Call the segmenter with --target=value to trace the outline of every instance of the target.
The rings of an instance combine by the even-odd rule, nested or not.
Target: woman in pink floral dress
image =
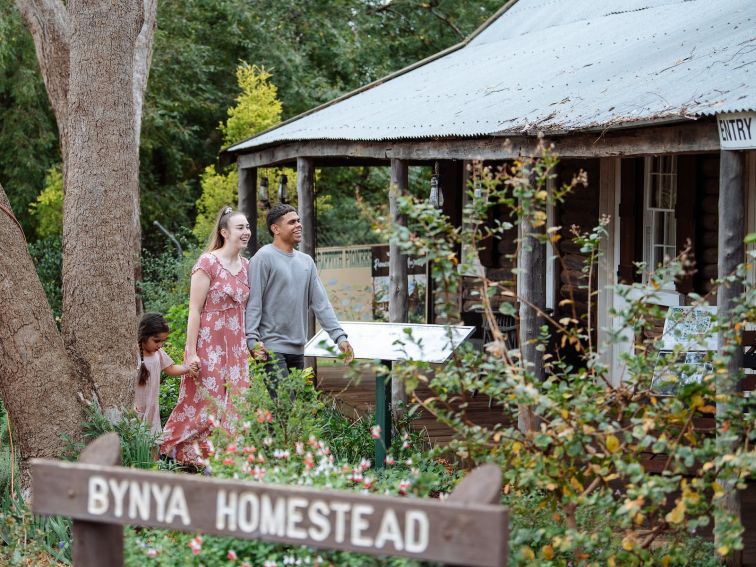
[[[181,463],[200,466],[208,451],[208,437],[215,425],[225,426],[229,415],[233,414],[232,398],[245,390],[249,386],[248,357],[244,328],[244,311],[249,292],[247,277],[248,260],[239,254],[247,245],[251,234],[249,223],[244,215],[226,207],[220,211],[207,249],[200,257],[192,270],[185,361],[188,366],[197,361],[201,367],[198,375],[187,374],[182,377],[178,401],[165,426],[160,449],[161,453]]]

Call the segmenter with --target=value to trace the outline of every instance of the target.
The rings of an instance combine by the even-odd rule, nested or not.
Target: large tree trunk
[[[141,118],[155,26],[156,0],[68,0],[15,0],[18,8],[32,35],[41,70],[58,126],[65,173],[63,291],[63,338],[58,332],[20,231],[11,214],[0,211],[0,344],[0,391],[11,418],[23,461],[36,456],[56,456],[60,447],[60,433],[78,437],[84,401],[96,397],[106,412],[130,405],[137,355],[134,275],[139,255],[139,212],[138,153]]]
[[[136,343],[135,260],[133,247],[139,218],[138,195],[138,152],[133,91],[134,46],[142,24],[142,9],[134,9],[135,2],[86,1],[69,1],[70,63],[68,128],[68,152],[65,178],[63,260],[63,328],[66,345],[83,371],[90,374],[105,411],[129,404],[138,352]]]
[[[28,252],[23,232],[12,216],[8,199],[0,185],[0,240],[2,247],[0,258],[0,366],[0,393],[11,421],[13,439],[24,460],[35,457],[58,457],[61,445],[60,433],[65,433],[77,439],[83,417],[83,405],[80,400],[90,398],[92,394],[86,380],[80,380],[69,360],[32,260]]]

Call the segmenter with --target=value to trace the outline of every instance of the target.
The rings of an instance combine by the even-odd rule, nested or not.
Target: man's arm
[[[260,340],[259,330],[262,313],[262,305],[263,297],[267,283],[268,271],[263,265],[262,259],[259,255],[255,255],[250,262],[248,272],[248,281],[250,289],[250,294],[246,305],[245,322],[245,330],[248,349],[253,350],[257,345]]]

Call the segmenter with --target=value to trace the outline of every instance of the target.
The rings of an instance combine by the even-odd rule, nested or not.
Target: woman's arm
[[[197,355],[197,345],[200,322],[200,315],[206,300],[210,285],[210,276],[204,271],[199,269],[191,276],[189,306],[189,312],[187,328],[186,351],[186,358],[185,362],[187,366],[191,366],[195,362],[199,363],[199,358]]]

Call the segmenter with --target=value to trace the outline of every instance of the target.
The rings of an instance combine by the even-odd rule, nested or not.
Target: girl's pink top
[[[144,355],[143,361],[148,371],[149,375],[145,384],[141,385],[136,380],[135,393],[134,408],[136,412],[150,427],[150,431],[158,436],[161,432],[161,426],[159,404],[160,378],[162,370],[174,364],[173,361],[168,354],[163,351],[163,348],[149,355]]]

